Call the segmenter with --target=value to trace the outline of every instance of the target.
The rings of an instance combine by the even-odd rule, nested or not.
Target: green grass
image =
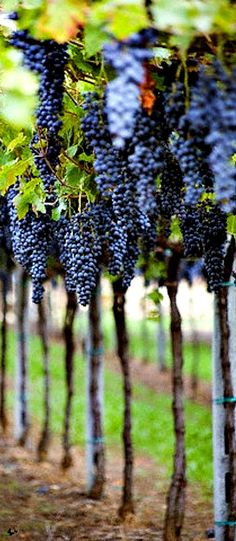
[[[138,320],[132,320],[128,319],[128,327],[130,343],[130,353],[132,357],[141,360],[146,359],[147,362],[157,363],[157,322],[149,320],[144,321]],[[193,363],[198,362],[198,372],[199,378],[205,381],[211,381],[212,376],[211,357],[211,348],[209,344],[201,341],[196,348],[191,342],[184,342],[184,372],[190,376],[192,372]],[[115,338],[114,324],[111,312],[108,311],[103,314],[103,322],[104,342],[106,350],[114,350]],[[166,349],[166,365],[171,368],[172,361],[170,343],[168,338]],[[167,339],[169,334],[168,325],[168,321],[165,321],[165,326]]]
[[[172,470],[173,436],[173,427],[170,397],[164,394],[158,394],[143,385],[134,385],[133,414],[133,439],[136,453],[144,453],[155,459],[169,476]],[[190,481],[199,483],[205,492],[211,490],[212,480],[211,431],[211,410],[186,400],[186,434],[187,456],[187,474]],[[122,401],[122,381],[120,376],[114,373],[107,367],[105,371],[105,430],[106,444],[108,448],[120,445],[120,438],[123,408]],[[50,369],[52,382],[51,391],[52,417],[51,421],[53,431],[60,434],[63,426],[63,408],[65,400],[65,392],[63,370],[63,347],[59,344],[52,344],[51,349]],[[42,420],[42,407],[43,385],[40,342],[37,337],[30,337],[30,361],[29,365],[30,387],[30,409],[33,415],[38,421]],[[85,361],[76,354],[75,387],[75,396],[73,404],[72,425],[72,439],[74,444],[84,444],[85,408]],[[11,332],[9,355],[11,377],[14,372],[14,336]],[[12,390],[9,394],[9,406],[13,405],[13,393]]]

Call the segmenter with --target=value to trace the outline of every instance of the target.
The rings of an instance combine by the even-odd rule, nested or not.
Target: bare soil
[[[132,383],[141,383],[158,393],[172,394],[171,370],[167,369],[162,372],[159,370],[158,366],[153,363],[148,363],[146,364],[133,358],[130,363]],[[194,394],[192,388],[191,377],[187,375],[184,375],[184,393],[186,398],[196,401],[197,403],[211,408],[212,398],[211,384],[203,381],[199,379]],[[117,372],[120,372],[120,364],[118,359],[113,353],[109,353],[106,355],[107,367]]]
[[[55,437],[51,444],[48,460],[42,463],[37,463],[35,450],[38,439],[37,431],[33,430],[29,449],[18,448],[10,438],[1,438],[0,443],[0,541],[11,538],[15,541],[19,540],[36,541],[162,541],[162,531],[169,480],[165,479],[165,472],[148,456],[138,456],[135,460],[135,478],[134,485],[136,514],[122,523],[118,516],[118,509],[120,504],[122,487],[122,454],[119,449],[107,449],[107,476],[105,492],[101,501],[93,501],[86,496],[85,487],[85,462],[84,451],[77,447],[73,448],[73,466],[65,472],[60,469],[61,453],[60,442]],[[212,511],[212,503],[202,496],[201,490],[196,485],[187,487],[186,514],[182,538],[183,541],[203,541],[206,537],[206,530],[212,527],[213,520]],[[169,371],[160,373],[155,365],[144,365],[133,359],[131,363],[132,378],[134,382],[141,382],[158,392],[171,393],[171,376]],[[200,381],[196,398],[199,403],[210,406],[211,398],[211,386]],[[113,355],[109,355],[109,367],[115,371],[119,371],[119,360]],[[186,396],[191,397],[192,392],[190,378],[185,378]]]
[[[45,541],[155,541],[162,541],[162,529],[165,506],[165,497],[168,486],[163,473],[149,457],[137,457],[135,467],[135,500],[136,516],[131,516],[123,523],[119,520],[117,512],[120,503],[122,482],[122,466],[121,459],[114,450],[110,450],[107,459],[107,480],[105,494],[101,501],[94,501],[86,497],[84,481],[84,456],[80,448],[74,448],[74,465],[65,473],[61,471],[59,462],[61,452],[58,440],[53,441],[48,461],[38,464],[35,459],[35,451],[17,447],[9,439],[2,442],[0,448],[0,541],[10,538],[14,540]],[[205,530],[212,525],[212,516],[211,503],[203,500],[197,488],[188,487],[186,515],[183,537],[185,541],[203,541],[205,537]]]

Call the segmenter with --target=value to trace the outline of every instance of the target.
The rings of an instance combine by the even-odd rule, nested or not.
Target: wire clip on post
[[[86,443],[93,445],[101,444],[104,443],[104,438],[102,437],[96,437],[86,440]]]
[[[236,401],[236,397],[220,397],[218,398],[214,398],[212,399],[213,403],[217,404],[221,405],[219,404],[231,403],[235,403]]]
[[[234,527],[232,526],[236,526],[236,521],[215,521],[215,525],[219,527],[229,526]]]

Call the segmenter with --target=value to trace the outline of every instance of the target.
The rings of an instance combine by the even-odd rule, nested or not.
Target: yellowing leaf
[[[15,160],[11,161],[4,165],[0,168],[0,191],[2,195],[4,195],[10,186],[15,183],[17,177],[23,174],[27,169],[32,162],[32,158],[28,158],[24,160],[15,159],[17,160]]]
[[[42,38],[51,38],[60,43],[63,43],[75,37],[77,34],[79,27],[83,26],[85,21],[86,0],[48,0],[41,16],[39,17],[36,28],[36,33]]]

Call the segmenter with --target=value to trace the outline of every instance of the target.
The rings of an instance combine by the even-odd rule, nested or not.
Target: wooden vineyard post
[[[119,512],[123,519],[128,515],[134,513],[133,496],[133,448],[131,430],[132,426],[131,415],[131,408],[132,390],[130,377],[130,373],[128,349],[128,337],[125,314],[125,291],[122,285],[121,278],[113,283],[113,292],[114,296],[113,303],[113,309],[117,340],[117,352],[120,360],[123,377],[124,403],[123,441],[124,447],[124,465],[123,490],[122,503]]]
[[[29,294],[28,289],[28,279],[26,273],[22,268],[18,267],[15,273],[15,288],[16,310],[16,338],[17,342],[16,359],[16,371],[15,404],[15,422],[14,433],[18,444],[24,446],[26,442],[28,434],[29,424],[27,394],[28,358],[27,341],[29,329],[28,328],[28,298]]]
[[[165,372],[167,368],[166,365],[166,338],[164,325],[164,321],[163,308],[161,302],[158,307],[159,316],[157,324],[157,358],[159,370],[162,372]]]
[[[175,441],[174,468],[172,479],[167,498],[167,506],[165,518],[164,533],[164,541],[179,541],[181,538],[181,532],[184,520],[185,506],[186,470],[185,447],[185,443],[184,439],[185,435],[183,396],[183,374],[182,376],[183,362],[182,333],[181,326],[181,317],[176,300],[178,288],[177,280],[180,257],[177,253],[173,253],[168,262],[167,289],[170,301],[171,333],[171,338],[173,362],[172,375],[173,401],[172,406],[174,419]]]
[[[101,326],[101,301],[100,278],[92,294],[89,306],[89,318],[87,348],[87,375],[86,379],[87,385],[87,404],[86,427],[86,461],[87,483],[87,491],[89,496],[94,499],[100,499],[103,493],[105,478],[105,457],[103,431],[103,365],[102,361],[103,357],[103,346]]]
[[[75,343],[74,338],[74,324],[77,308],[77,300],[76,293],[72,292],[67,292],[67,304],[63,331],[65,346],[65,364],[66,386],[67,391],[65,411],[64,422],[63,444],[64,454],[61,465],[65,469],[72,465],[72,458],[70,450],[71,449],[70,438],[70,429],[71,415],[73,392],[74,360]]]
[[[216,541],[236,541],[236,436],[235,418],[236,376],[236,287],[234,287],[234,275],[230,277],[230,271],[232,267],[232,259],[228,272],[226,267],[225,286],[221,288],[219,292],[215,294],[214,305],[213,361],[213,445],[214,467],[214,501],[215,535]],[[232,243],[228,250],[228,264],[230,251],[232,257]],[[234,273],[236,270],[236,262],[234,258]]]
[[[143,364],[147,364],[149,361],[148,355],[149,351],[148,345],[149,343],[149,329],[147,323],[147,316],[146,295],[146,289],[144,285],[144,291],[143,295],[141,299],[140,305],[142,317],[141,320],[141,329],[142,347],[143,351],[142,352],[142,360]]]
[[[198,386],[199,372],[200,352],[200,348],[199,339],[194,312],[193,293],[193,285],[189,284],[188,290],[189,294],[189,318],[190,330],[191,336],[190,337],[192,348],[192,357],[191,361],[192,365],[191,370],[191,399],[196,401],[197,396]]]
[[[1,368],[0,391],[0,423],[4,434],[7,427],[6,402],[6,375],[7,337],[7,294],[9,283],[9,279],[7,273],[3,272],[1,282],[2,290],[1,288],[2,306],[2,310],[1,333]]]
[[[41,340],[41,344],[43,359],[43,364],[44,376],[43,380],[44,388],[44,417],[43,426],[40,439],[38,445],[37,451],[39,461],[44,460],[47,455],[50,437],[50,385],[49,362],[49,347],[48,324],[47,302],[43,299],[38,305],[38,321],[39,335]]]

